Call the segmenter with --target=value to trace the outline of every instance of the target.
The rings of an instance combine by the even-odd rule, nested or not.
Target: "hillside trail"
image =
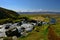
[[[53,26],[49,26],[48,29],[48,40],[60,40],[60,36],[57,36],[56,32],[54,30]]]

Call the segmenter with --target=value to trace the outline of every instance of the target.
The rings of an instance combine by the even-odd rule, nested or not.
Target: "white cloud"
[[[21,9],[23,10],[16,10],[14,11],[21,12],[49,12],[47,11],[52,12],[60,12],[60,11],[53,10],[49,10],[39,9],[33,9],[27,10]]]

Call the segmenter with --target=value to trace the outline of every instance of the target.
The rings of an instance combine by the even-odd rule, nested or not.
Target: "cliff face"
[[[15,18],[20,14],[18,14],[15,12],[14,11],[10,10],[0,7],[0,19],[11,18]]]

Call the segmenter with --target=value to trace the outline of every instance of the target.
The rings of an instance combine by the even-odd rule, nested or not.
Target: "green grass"
[[[58,36],[60,36],[60,24],[59,23],[55,25],[53,25],[54,27],[54,29]]]
[[[35,26],[35,29],[31,32],[29,32],[27,36],[18,38],[18,40],[48,40],[48,35],[47,37],[48,33],[48,26],[50,25],[46,24],[45,25],[38,27],[39,26]],[[57,22],[55,26],[54,24],[53,27],[56,32],[59,37],[60,35],[60,21],[57,20],[60,20],[60,18],[56,18]],[[38,17],[42,15],[28,15],[24,14],[24,15],[19,16],[19,18],[22,17],[26,17],[30,18],[33,17],[37,17],[38,16]],[[13,22],[17,22],[21,20],[20,19],[15,19],[17,20],[13,20]],[[3,22],[3,20],[0,20],[0,22]],[[40,31],[38,32],[34,31],[36,30]],[[45,19],[47,21],[50,19]],[[3,19],[6,20],[10,20],[8,19]]]

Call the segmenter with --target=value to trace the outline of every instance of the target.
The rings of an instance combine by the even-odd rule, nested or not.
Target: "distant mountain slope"
[[[18,16],[19,14],[11,10],[10,10],[0,7],[0,19],[9,18],[14,18]]]
[[[18,14],[60,14],[60,12],[51,12],[47,11],[49,12],[18,12]]]

